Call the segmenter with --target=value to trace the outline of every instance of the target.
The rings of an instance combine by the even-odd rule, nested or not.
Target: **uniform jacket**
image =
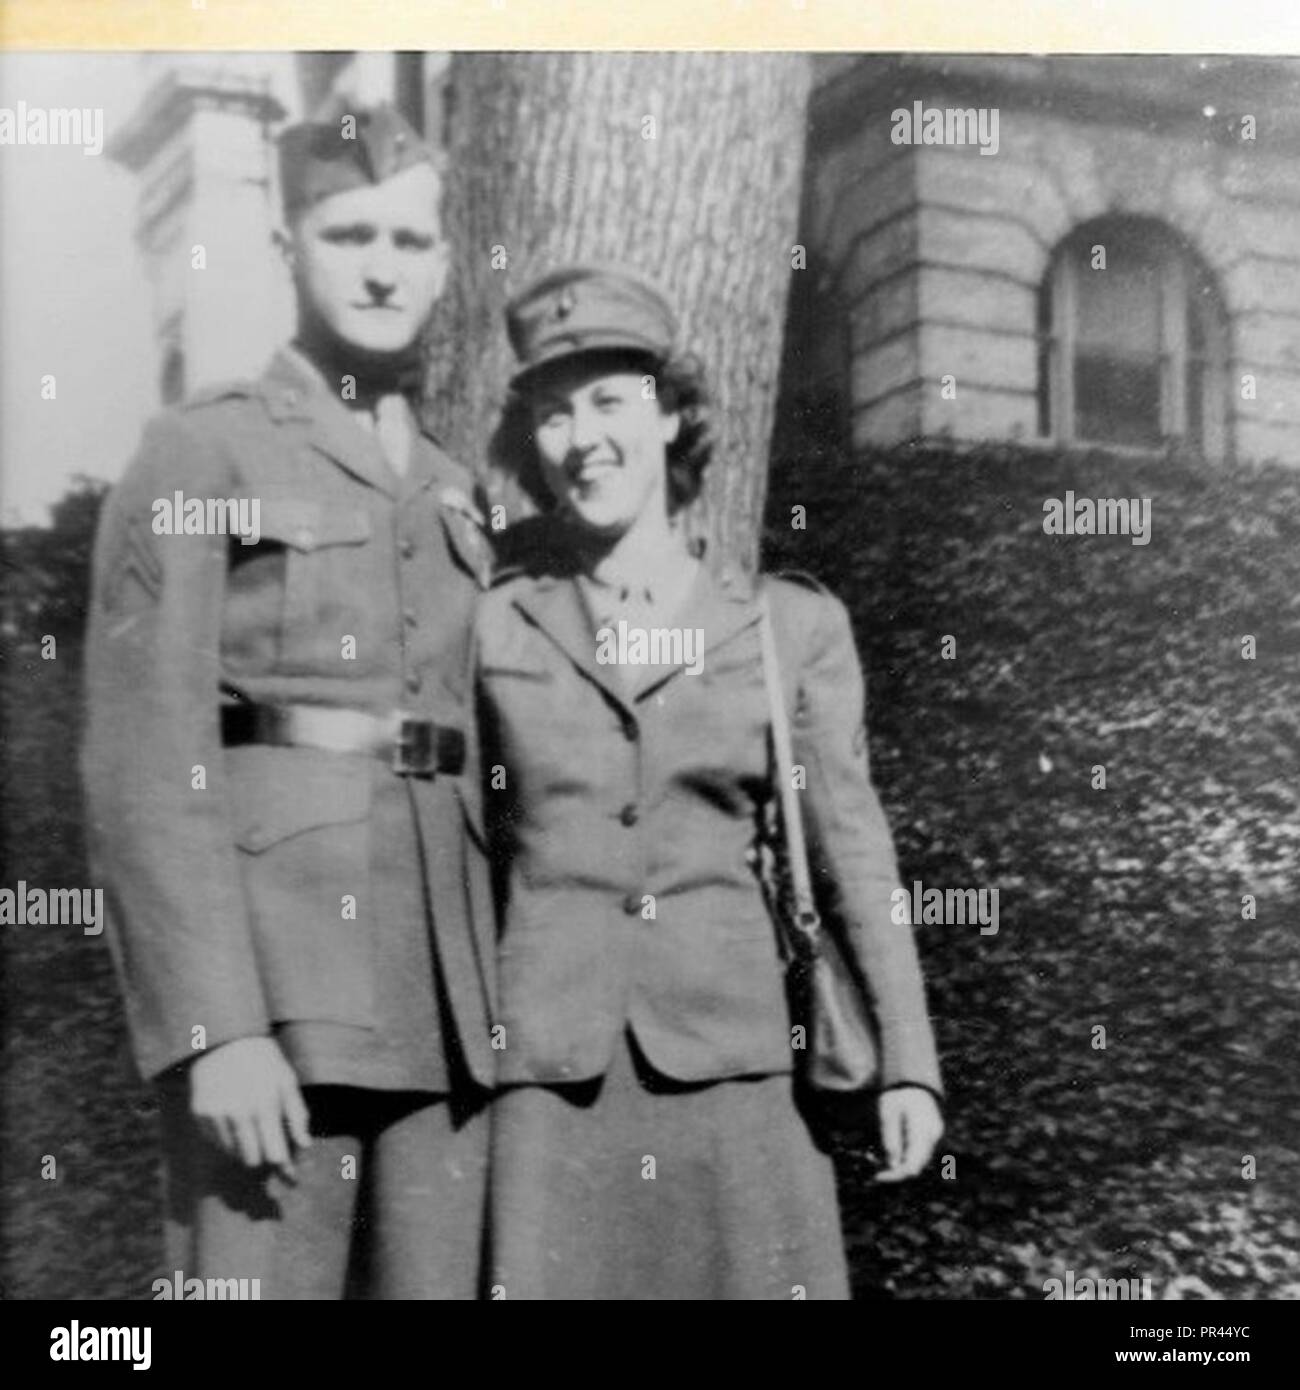
[[[488,893],[486,870],[468,838],[457,777],[401,777],[377,757],[299,747],[222,746],[218,705],[238,701],[306,703],[421,716],[463,726],[473,605],[487,579],[489,555],[473,518],[469,476],[423,435],[414,442],[406,476],[391,471],[378,444],[296,353],[280,352],[262,379],[211,391],[151,422],[134,462],[106,506],[98,540],[87,658],[87,733],[83,753],[92,864],[109,906],[110,935],[138,1062],[147,1076],[194,1056],[193,1028],[204,1028],[207,1048],[240,1036],[283,1032],[304,1080],[441,1090],[447,1078],[439,1018],[477,1077],[489,1080],[490,953],[475,935],[473,897]],[[180,490],[186,498],[257,498],[262,539],[251,547],[227,536],[155,535],[152,503]],[[446,1020],[437,996],[436,961],[454,1019]],[[204,768],[207,787],[195,790],[195,766]]]
[[[562,1082],[603,1075],[627,1026],[654,1067],[674,1078],[695,1080],[791,1070],[794,1058],[781,958],[750,853],[770,791],[769,717],[753,588],[743,579],[716,580],[703,569],[683,610],[668,621],[704,631],[703,669],[658,668],[630,696],[617,667],[598,663],[595,625],[574,578],[542,572],[507,578],[483,599],[478,618],[477,687],[481,718],[485,830],[496,867],[500,919],[499,1018],[506,1030],[497,1073],[503,1082]],[[883,1083],[941,1086],[912,929],[892,923],[890,894],[898,882],[892,840],[868,774],[862,677],[846,610],[832,595],[796,581],[767,579],[797,763],[807,768],[802,801],[816,886],[874,993],[881,1028]]]

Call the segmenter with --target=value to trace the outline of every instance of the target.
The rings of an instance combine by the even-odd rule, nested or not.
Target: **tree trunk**
[[[444,86],[444,134],[451,160],[443,217],[453,242],[454,270],[431,339],[429,419],[450,452],[486,477],[484,453],[513,366],[501,314],[506,299],[534,277],[568,261],[626,262],[661,285],[680,316],[684,344],[703,359],[713,396],[717,447],[690,525],[710,537],[710,558],[752,569],[756,558],[803,162],[809,65],[804,55],[668,53],[501,53],[455,55]],[[501,479],[486,479],[494,496],[502,495]]]

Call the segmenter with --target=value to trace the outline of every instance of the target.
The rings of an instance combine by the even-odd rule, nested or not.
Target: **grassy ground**
[[[993,453],[961,460],[937,450],[831,462],[810,443],[775,469],[769,556],[817,574],[850,602],[869,669],[872,755],[909,883],[1000,890],[1000,932],[937,925],[918,929],[945,1066],[954,1175],[877,1193],[849,1155],[841,1188],[859,1296],[1041,1298],[1048,1277],[1149,1277],[1156,1297],[1300,1297],[1300,1100],[1295,1023],[1300,977],[1300,726],[1300,481],[1270,469],[1216,472]],[[3,1291],[7,1297],[143,1297],[161,1266],[157,1164],[150,1094],[132,1080],[104,941],[62,927],[3,930]],[[0,697],[9,713],[3,798],[5,886],[84,884],[75,763],[79,721],[78,653],[65,645],[52,663],[28,651],[0,664]],[[1080,496],[1152,496],[1153,542],[1043,535],[1042,500],[1072,489]],[[788,528],[793,503],[807,507],[807,531]],[[1240,637],[1257,637],[1258,659],[1242,662]],[[1242,894],[1256,896],[1257,918],[1242,920]],[[956,660],[941,659],[942,636],[956,637]],[[41,1178],[45,1154],[57,1159],[57,1178]],[[1091,789],[1096,764],[1107,770],[1106,790]]]
[[[161,1271],[160,1195],[150,1092],[135,1081],[129,1065],[123,1019],[104,937],[85,937],[78,928],[23,925],[2,928],[4,1028],[0,1065],[0,1132],[4,1135],[0,1278],[6,1298],[148,1298],[150,1281]],[[61,641],[55,661],[42,660],[34,650],[9,654],[0,667],[0,705],[6,710],[5,775],[0,784],[0,816],[6,832],[3,886],[90,886],[83,860],[77,756],[80,724],[80,652]],[[55,1177],[41,1177],[46,1155],[55,1159]]]

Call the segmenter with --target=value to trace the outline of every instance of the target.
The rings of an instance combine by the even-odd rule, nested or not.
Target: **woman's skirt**
[[[606,1075],[597,1081],[561,1086],[522,1085],[508,1088],[494,1101],[491,1191],[492,1297],[512,1299],[846,1299],[848,1283],[832,1161],[814,1145],[794,1102],[789,1074],[683,1084],[654,1073],[626,1034]]]

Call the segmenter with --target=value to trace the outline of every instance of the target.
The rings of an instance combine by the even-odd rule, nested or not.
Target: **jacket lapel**
[[[712,654],[759,620],[753,582],[738,571],[726,570],[716,576],[706,562],[701,567],[697,580],[678,612],[671,620],[671,626],[697,630],[703,634],[702,658],[706,668]],[[660,669],[636,691],[636,699],[640,701],[682,675],[686,669],[683,665]]]
[[[579,671],[601,689],[610,700],[627,713],[632,713],[629,693],[624,689],[616,668],[601,665],[596,659],[597,643],[594,628],[576,580],[570,576],[543,575],[538,577],[530,591],[515,598],[515,606],[558,647]]]
[[[347,408],[331,394],[312,365],[291,349],[284,348],[276,353],[261,381],[261,388],[268,412],[276,422],[299,421],[303,425],[307,441],[312,447],[358,478],[391,497],[397,494],[398,480],[385,461],[378,441],[351,418]]]

